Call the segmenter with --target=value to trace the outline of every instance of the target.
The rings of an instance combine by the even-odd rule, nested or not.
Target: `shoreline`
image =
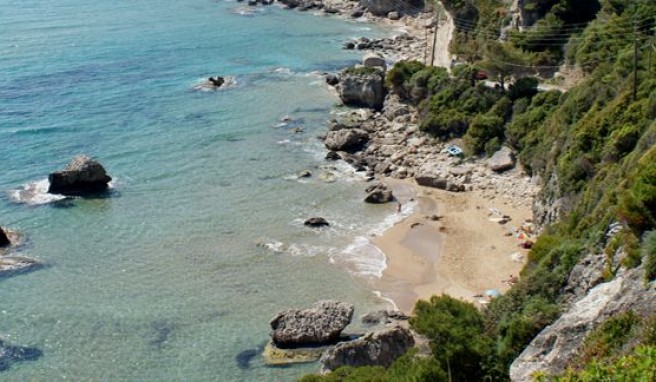
[[[407,314],[411,314],[416,302],[421,299],[427,300],[433,295],[447,294],[482,306],[490,301],[484,297],[487,290],[495,290],[502,293],[511,287],[503,281],[519,274],[525,263],[527,251],[518,247],[519,241],[512,235],[517,227],[532,217],[531,205],[539,187],[518,168],[502,173],[496,173],[486,168],[484,159],[460,161],[443,153],[447,144],[419,131],[417,124],[419,119],[416,111],[399,102],[397,97],[388,95],[380,112],[354,109],[341,114],[359,121],[360,127],[369,133],[369,145],[361,151],[354,153],[338,152],[341,159],[355,166],[364,163],[377,180],[391,187],[397,200],[406,205],[407,201],[414,200],[416,204],[412,212],[379,235],[369,238],[369,242],[384,254],[386,263],[381,276],[369,282],[375,295]],[[366,13],[359,19],[405,33],[409,38],[393,39],[383,48],[361,49],[362,54],[374,52],[393,62],[401,60],[422,60],[428,53],[416,47],[422,46],[435,35],[451,36],[453,25],[449,15],[437,27],[428,23],[433,14],[421,12],[415,17],[404,15],[396,21]],[[414,178],[427,174],[454,182],[461,193],[417,185]],[[341,11],[337,17],[346,18],[357,7],[352,3],[342,0],[326,0],[323,5]],[[489,216],[491,208],[511,217],[512,221],[503,226]],[[448,49],[449,41],[434,42],[431,51],[439,48]],[[439,56],[450,57],[449,52],[439,52],[437,62],[446,61]]]
[[[374,288],[385,298],[393,300],[397,309],[409,315],[418,300],[428,300],[433,295],[445,294],[471,302],[481,306],[488,302],[484,297],[486,290],[495,289],[502,293],[509,289],[510,285],[503,282],[511,275],[518,275],[524,265],[528,250],[518,247],[519,239],[507,235],[508,230],[512,230],[531,215],[531,209],[511,206],[511,200],[488,200],[475,191],[456,193],[419,186],[411,180],[381,179],[395,190],[399,187],[412,187],[418,204],[412,214],[399,222],[371,242],[386,255],[387,265],[381,278],[373,282]],[[489,208],[496,208],[513,218],[507,225],[501,225],[489,216]]]

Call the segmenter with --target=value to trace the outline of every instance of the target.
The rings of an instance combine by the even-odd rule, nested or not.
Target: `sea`
[[[277,368],[265,365],[260,354],[270,335],[269,320],[281,309],[310,307],[316,300],[335,299],[350,302],[357,306],[350,332],[357,332],[360,314],[394,305],[370,286],[385,268],[385,255],[368,242],[411,211],[408,204],[399,215],[393,205],[367,205],[363,201],[366,178],[343,163],[325,161],[326,150],[317,136],[326,131],[327,121],[341,111],[335,91],[326,85],[322,75],[361,61],[362,52],[341,50],[342,42],[354,38],[391,36],[395,31],[367,23],[275,7],[249,7],[234,1],[192,0],[0,0],[0,205],[0,225],[22,233],[25,243],[12,253],[36,259],[43,265],[34,271],[0,276],[0,338],[8,351],[0,362],[0,381],[292,381],[319,368],[318,362]],[[103,164],[113,179],[107,195],[67,199],[46,193],[48,173],[61,169],[77,154],[87,154]],[[226,87],[215,91],[200,86],[207,77],[219,75],[231,79]],[[316,216],[326,217],[331,226],[321,229],[304,227],[304,220]],[[297,177],[301,171],[310,171],[311,178]]]

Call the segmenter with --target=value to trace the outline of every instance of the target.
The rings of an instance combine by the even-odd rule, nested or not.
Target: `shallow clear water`
[[[0,0],[0,157],[4,166],[0,176],[0,224],[23,232],[28,239],[19,254],[40,259],[46,266],[36,271],[1,279],[0,334],[8,344],[33,348],[36,360],[14,363],[0,373],[1,380],[134,380],[243,381],[291,380],[318,367],[314,364],[282,368],[266,367],[257,355],[248,364],[237,362],[241,352],[260,347],[268,338],[268,321],[279,309],[307,306],[318,299],[333,298],[355,302],[358,314],[387,305],[367,287],[384,265],[384,257],[367,246],[366,237],[392,224],[394,206],[367,206],[361,200],[365,183],[345,167],[327,168],[323,148],[314,136],[322,132],[336,97],[315,71],[335,70],[360,59],[359,53],[339,49],[345,38],[389,34],[370,25],[264,7],[250,15],[240,13],[242,3],[201,0],[88,1],[76,0]],[[115,180],[110,198],[76,200],[57,204],[17,203],[15,190],[42,180],[80,153],[90,154],[103,163]],[[193,87],[212,74],[235,76],[236,87],[213,92],[195,91]],[[305,229],[303,219],[320,214],[332,223],[330,230]],[[291,115],[306,131],[292,134],[290,126],[275,126],[284,115]],[[293,175],[308,168],[314,177],[298,181]]]

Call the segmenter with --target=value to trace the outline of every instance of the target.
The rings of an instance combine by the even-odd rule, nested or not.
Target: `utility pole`
[[[440,17],[435,17],[435,13],[433,16],[434,31],[433,34],[433,39],[431,53],[431,57],[430,66],[434,66],[435,53],[436,41],[439,24]]]
[[[428,64],[428,45],[429,41],[428,34],[428,27],[427,22],[424,22],[425,38],[426,46],[425,44],[424,62],[427,66]]]

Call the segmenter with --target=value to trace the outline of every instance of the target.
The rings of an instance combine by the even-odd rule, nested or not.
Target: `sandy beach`
[[[485,290],[496,289],[502,293],[510,287],[505,282],[510,275],[517,275],[523,266],[528,251],[519,247],[520,240],[513,235],[507,236],[532,215],[529,207],[516,207],[513,202],[502,197],[486,198],[476,191],[455,193],[416,185],[413,180],[383,179],[392,188],[398,200],[402,203],[415,199],[417,203],[413,214],[397,224],[372,242],[387,255],[387,268],[380,279],[375,282],[375,287],[384,296],[394,301],[398,309],[411,314],[415,302],[420,299],[428,299],[433,295],[445,294],[477,303],[484,302]],[[496,214],[489,209],[495,209],[513,219],[504,225],[495,220]]]

